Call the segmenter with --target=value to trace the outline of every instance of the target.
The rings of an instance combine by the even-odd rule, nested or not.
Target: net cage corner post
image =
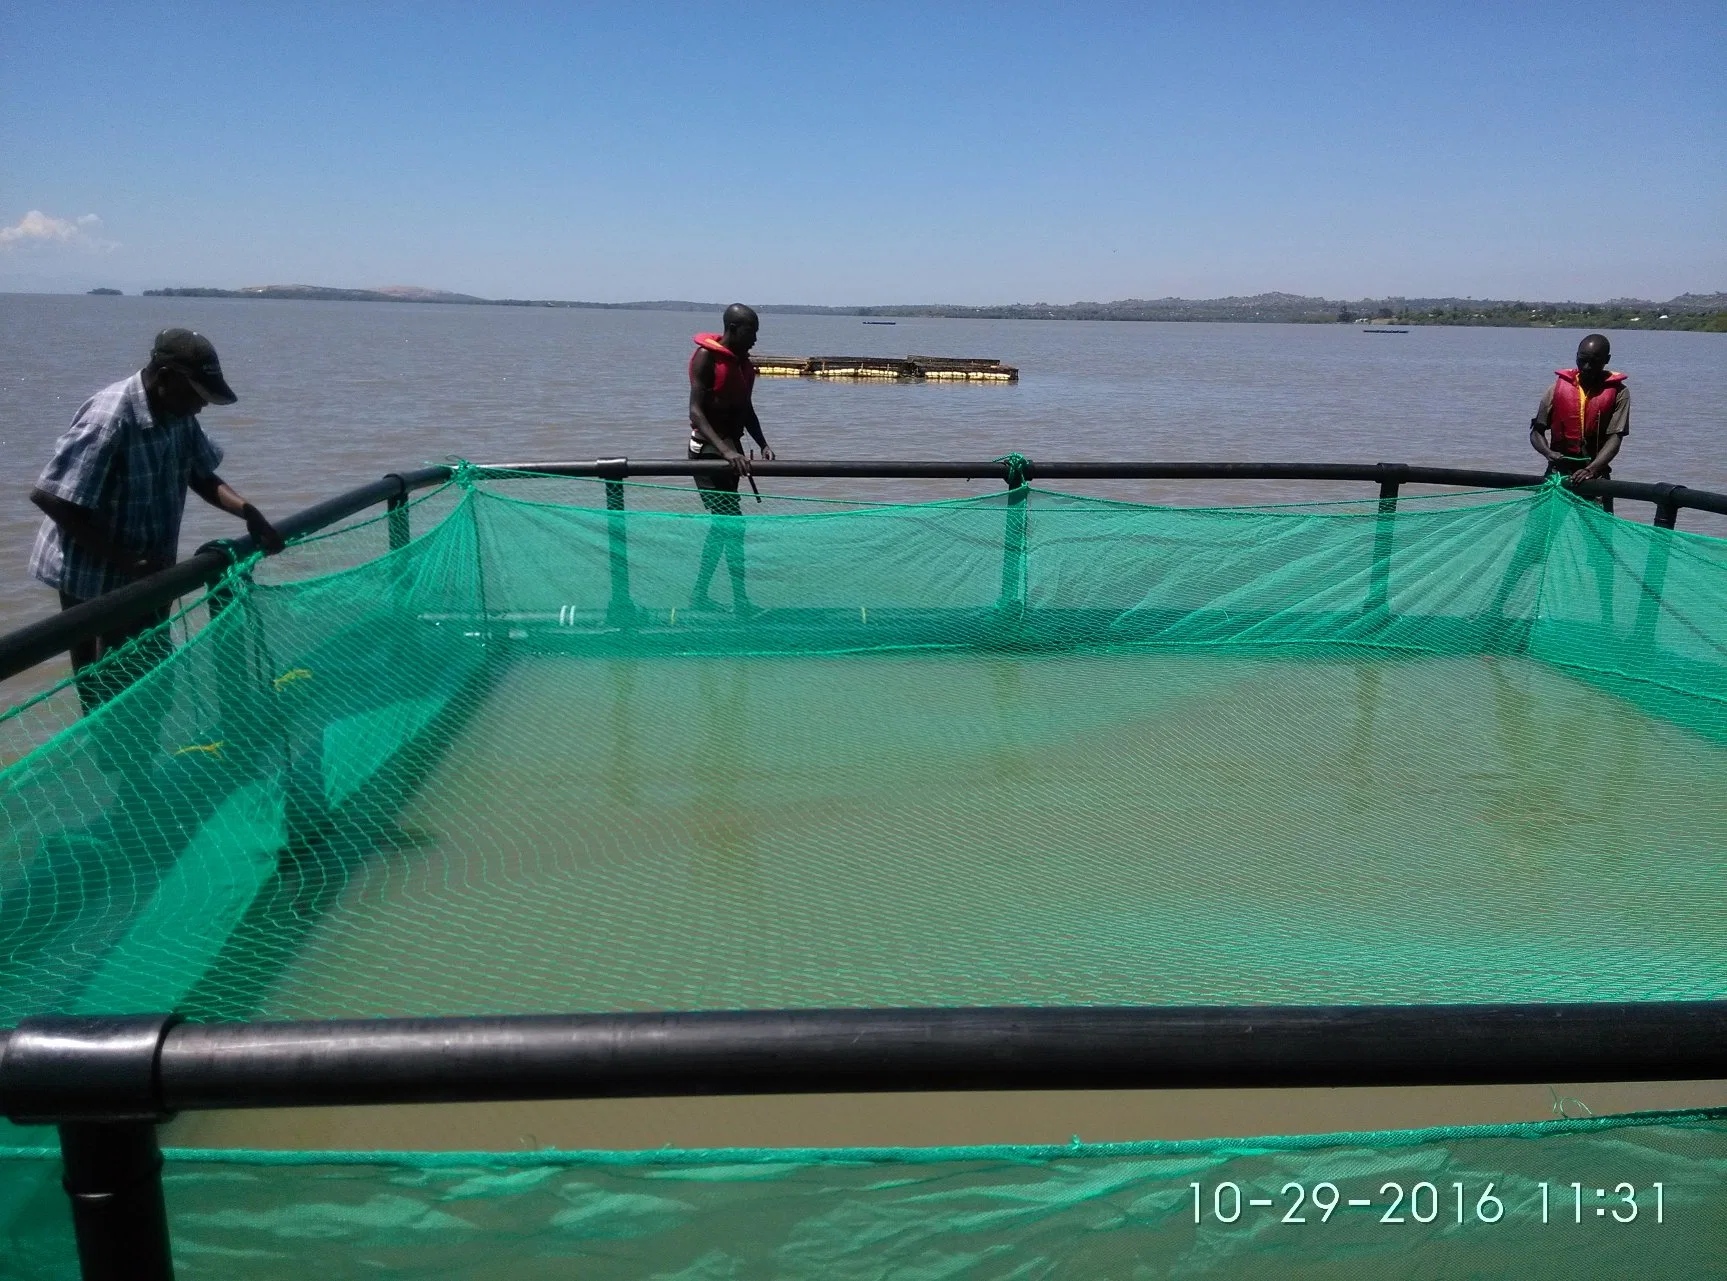
[[[635,625],[637,613],[631,594],[625,480],[629,474],[629,460],[624,457],[595,460],[595,475],[603,481],[607,514],[608,566],[610,593],[605,617],[607,626],[625,628]]]
[[[174,1273],[162,1177],[163,1161],[156,1128],[171,1116],[160,1100],[159,1059],[167,1035],[180,1020],[176,1015],[38,1016],[22,1020],[9,1032],[0,1032],[0,1108],[16,1124],[57,1126],[63,1168],[62,1185],[68,1198],[82,1281],[172,1281]]]
[[[1368,596],[1367,613],[1382,620],[1389,615],[1390,566],[1395,540],[1395,521],[1401,487],[1407,480],[1410,468],[1405,464],[1383,462],[1377,465],[1379,488]]]
[[[1003,479],[1008,488],[1004,521],[1003,557],[998,608],[1011,617],[1017,618],[1025,610],[1027,585],[1027,502],[1034,473],[1034,465],[1031,459],[1014,452],[995,462],[1003,471]]]

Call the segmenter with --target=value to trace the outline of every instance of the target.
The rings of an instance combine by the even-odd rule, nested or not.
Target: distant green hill
[[[235,290],[202,287],[144,290],[145,296],[247,298],[290,300],[391,302],[483,304],[489,301],[475,296],[410,286],[389,286],[373,289],[355,289],[302,285],[270,285],[247,287]]]
[[[984,306],[921,304],[831,307],[793,304],[765,304],[757,309],[766,313],[847,315],[869,317],[1322,323],[1347,323],[1377,320],[1396,325],[1445,325],[1727,331],[1727,293],[1685,294],[1665,302],[1621,298],[1600,303],[1390,297],[1342,300],[1275,292],[1204,300],[1173,298],[1063,304],[1019,303]],[[144,291],[149,296],[202,297],[457,304],[558,308],[719,312],[725,304],[675,300],[610,303],[559,300],[491,299],[413,286],[352,289],[302,285],[269,285],[239,289],[173,288]]]

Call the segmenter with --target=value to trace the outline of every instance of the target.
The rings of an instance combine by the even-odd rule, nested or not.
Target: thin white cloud
[[[87,214],[70,220],[51,216],[39,210],[29,210],[17,223],[0,228],[0,250],[11,250],[22,247],[43,247],[60,246],[92,252],[108,252],[118,247],[118,243],[100,236],[101,219],[97,215]]]

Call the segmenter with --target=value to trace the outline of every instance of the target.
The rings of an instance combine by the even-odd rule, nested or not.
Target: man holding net
[[[1623,373],[1607,371],[1611,344],[1606,336],[1598,333],[1585,336],[1576,352],[1577,367],[1557,371],[1555,381],[1546,391],[1531,422],[1530,444],[1548,462],[1547,475],[1566,475],[1576,482],[1611,478],[1610,466],[1629,430],[1629,398]],[[1597,501],[1607,512],[1614,510],[1610,495]]]
[[[688,447],[690,458],[722,458],[731,466],[728,473],[696,475],[695,479],[704,507],[713,517],[704,544],[692,601],[694,609],[719,609],[710,596],[711,582],[722,556],[726,559],[732,586],[734,610],[741,616],[755,612],[747,594],[739,480],[750,475],[750,461],[743,451],[743,436],[746,430],[760,448],[763,460],[774,459],[751,399],[756,372],[749,358],[760,328],[757,314],[748,306],[733,303],[723,314],[723,334],[698,334],[689,366],[691,435]]]
[[[1607,371],[1611,345],[1605,334],[1586,335],[1577,348],[1577,367],[1556,371],[1555,381],[1546,391],[1530,424],[1530,444],[1547,462],[1546,476],[1566,476],[1569,483],[1611,478],[1610,465],[1629,430],[1629,397],[1623,373]],[[1491,610],[1500,613],[1524,576],[1548,554],[1555,513],[1551,502],[1539,501],[1531,508],[1509,566],[1496,591]],[[1594,563],[1602,620],[1612,620],[1614,593],[1612,570]],[[1614,510],[1611,495],[1590,500],[1609,514]]]
[[[79,409],[33,489],[30,500],[45,513],[29,562],[30,575],[59,591],[62,608],[70,608],[175,564],[187,490],[244,521],[256,542],[268,552],[280,551],[284,543],[269,521],[216,474],[223,451],[205,435],[196,415],[209,404],[231,405],[238,399],[225,381],[213,346],[205,336],[180,327],[157,334],[149,362],[141,371],[98,392]],[[70,655],[75,674],[159,626],[167,620],[166,606],[73,646]],[[166,646],[142,641],[123,671],[109,671],[100,682],[79,679],[79,696],[86,712],[118,691],[160,658]]]

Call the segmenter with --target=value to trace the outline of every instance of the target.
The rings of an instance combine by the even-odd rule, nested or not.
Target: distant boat
[[[861,322],[867,325],[894,325],[898,322],[894,320],[878,320],[866,319]]]
[[[1406,334],[1410,331],[1406,328],[1366,328],[1361,331],[1370,334]]]

